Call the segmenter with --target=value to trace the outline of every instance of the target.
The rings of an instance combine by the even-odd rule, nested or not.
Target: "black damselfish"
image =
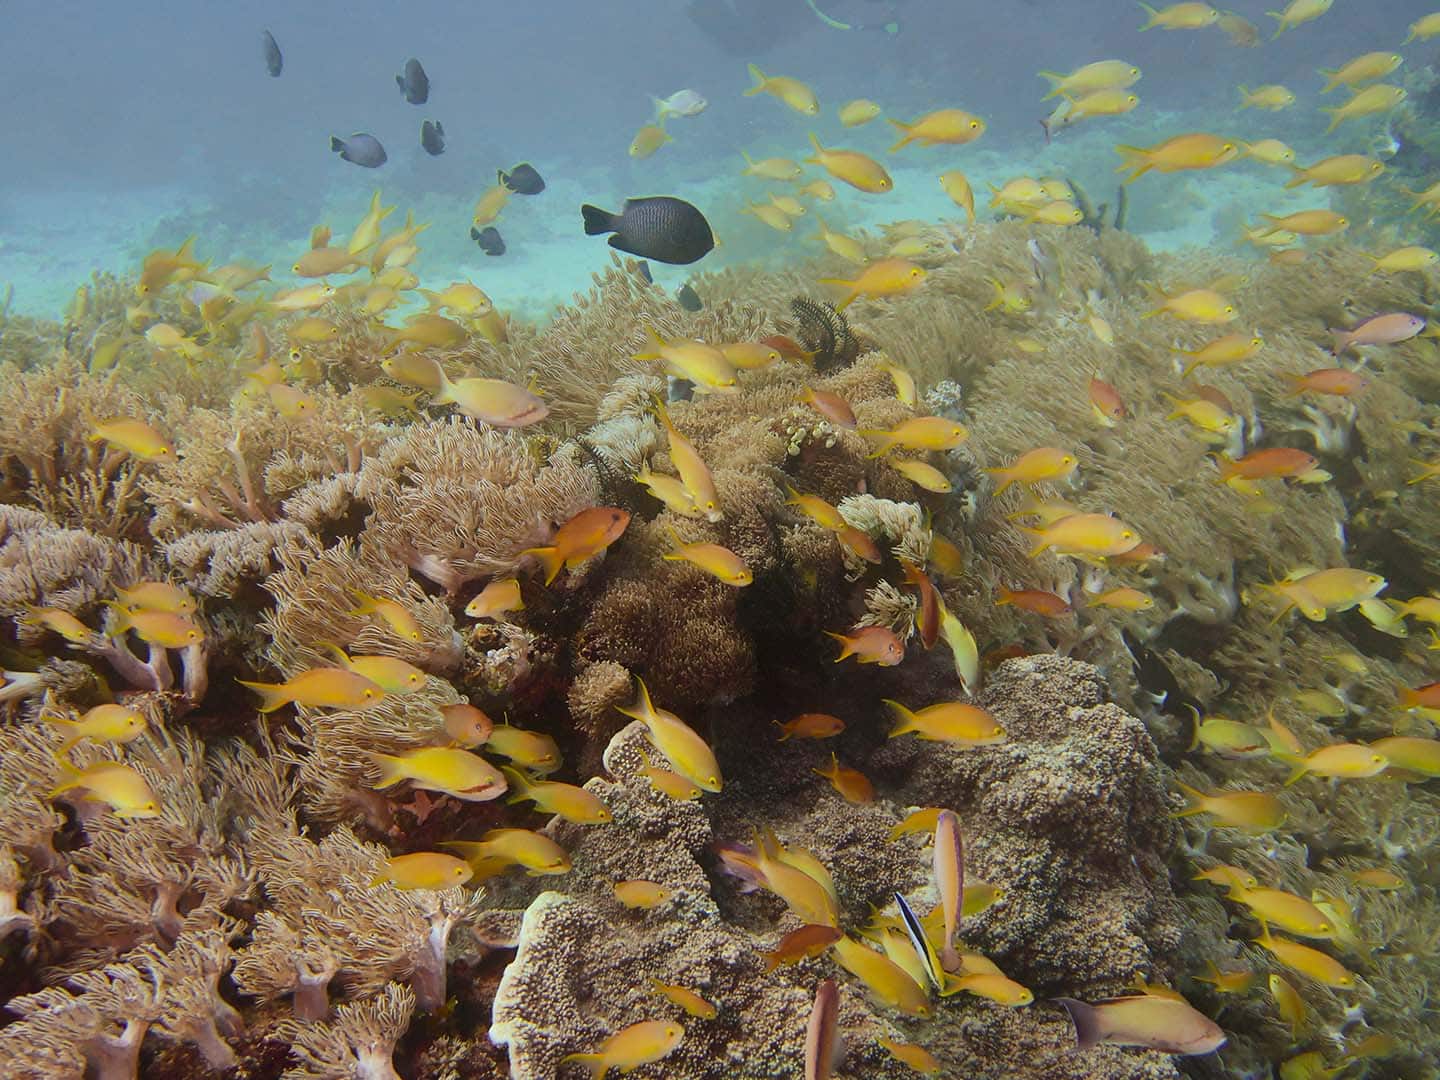
[[[505,254],[506,247],[500,233],[492,226],[488,226],[482,230],[471,227],[470,236],[484,252],[488,256],[500,256]]]
[[[656,196],[627,200],[621,213],[615,214],[587,204],[581,206],[586,235],[613,234],[608,240],[611,247],[639,257],[676,265],[693,263],[713,249],[715,243],[713,232],[703,214],[688,202],[670,196]]]
[[[529,196],[537,195],[545,190],[545,182],[536,169],[528,163],[520,163],[507,173],[497,170],[498,181],[514,193]]]
[[[443,126],[440,122],[426,119],[422,124],[420,140],[423,149],[432,156],[439,156],[445,152],[445,134]]]

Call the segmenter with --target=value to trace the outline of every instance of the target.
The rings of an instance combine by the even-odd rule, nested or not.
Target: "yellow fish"
[[[1307,1014],[1307,1008],[1303,998],[1295,988],[1279,974],[1271,974],[1268,979],[1268,987],[1280,1018],[1290,1026],[1292,1038],[1296,1038],[1304,1024]]]
[[[887,258],[871,263],[853,280],[830,278],[819,279],[821,283],[841,286],[848,290],[848,294],[836,307],[837,311],[843,310],[856,299],[862,296],[871,297],[892,296],[909,292],[922,284],[926,276],[926,271],[915,263],[899,258]]]
[[[358,606],[346,614],[353,615],[375,614],[398,636],[406,640],[419,642],[423,636],[418,623],[408,609],[403,604],[391,599],[371,596],[363,592],[351,589],[351,593],[355,596]]]
[[[506,801],[511,804],[523,801],[532,801],[537,811],[553,814],[576,824],[606,824],[614,819],[603,801],[587,789],[564,783],[533,780],[518,770],[505,765],[501,770],[513,793]]]
[[[473,877],[474,871],[466,862],[448,854],[432,852],[419,852],[389,858],[369,884],[373,887],[387,882],[402,890],[424,889],[431,890],[442,890],[463,885]]]
[[[96,632],[70,613],[56,608],[46,608],[30,607],[25,616],[20,620],[23,625],[43,627],[78,645],[86,645],[96,636]]]
[[[1154,28],[1169,30],[1187,30],[1204,28],[1212,25],[1220,19],[1220,12],[1208,4],[1186,0],[1186,2],[1174,3],[1163,9],[1158,10],[1143,2],[1139,3],[1149,16],[1147,23],[1140,28],[1142,31]]]
[[[1368,746],[1387,758],[1392,769],[1427,777],[1440,776],[1440,740],[1411,736],[1391,736],[1376,740]]]
[[[1120,89],[1100,89],[1086,94],[1071,101],[1062,119],[1066,125],[1085,118],[1122,115],[1133,111],[1138,105],[1141,99],[1135,93]]]
[[[791,159],[779,158],[767,158],[757,162],[742,150],[742,156],[746,162],[746,167],[741,174],[779,181],[797,180],[803,172],[802,166]]]
[[[1335,927],[1320,909],[1304,898],[1281,890],[1254,887],[1232,889],[1227,898],[1246,906],[1262,925],[1272,923],[1289,932],[1305,937],[1326,939],[1335,936]]]
[[[1324,108],[1320,111],[1330,114],[1330,121],[1325,134],[1331,132],[1346,120],[1371,116],[1393,109],[1406,100],[1407,92],[1404,88],[1387,84],[1375,84],[1355,93],[1348,102],[1336,108]]]
[[[510,199],[512,190],[504,184],[498,182],[493,186],[487,189],[478,199],[472,214],[472,226],[478,229],[491,224],[497,220]]]
[[[117,612],[110,632],[113,637],[132,631],[146,643],[176,649],[197,645],[204,640],[204,631],[186,616],[178,613],[146,610],[130,610],[114,602],[104,602]]]
[[[1320,73],[1327,77],[1327,82],[1321,93],[1328,93],[1342,84],[1353,90],[1362,84],[1384,77],[1392,72],[1402,64],[1403,58],[1397,53],[1377,51],[1361,55],[1333,70],[1322,69]]]
[[[881,115],[883,110],[878,104],[870,100],[861,98],[848,102],[840,107],[838,115],[843,127],[855,127],[867,123]]]
[[[966,211],[969,224],[973,226],[976,221],[973,190],[965,174],[956,169],[940,175],[939,180],[942,190],[956,205]]]
[[[858,241],[844,234],[833,231],[817,213],[816,220],[822,242],[835,254],[849,261],[862,264],[867,262],[863,245]]]
[[[805,159],[809,163],[818,164],[834,177],[863,192],[870,193],[882,193],[893,189],[893,180],[882,166],[867,155],[853,150],[824,148],[814,133],[810,133],[810,140],[815,156]]]
[[[1154,607],[1154,599],[1144,593],[1131,587],[1118,587],[1089,597],[1088,607],[1106,607],[1131,612],[1149,610]]]
[[[1440,261],[1440,254],[1431,249],[1419,246],[1407,246],[1392,251],[1383,256],[1370,256],[1375,263],[1372,273],[1424,272]]]
[[[626,1027],[605,1040],[597,1052],[569,1054],[559,1060],[563,1063],[573,1061],[586,1063],[591,1071],[591,1080],[603,1080],[612,1067],[627,1073],[639,1066],[661,1060],[673,1051],[683,1041],[684,1029],[679,1023],[659,1021],[643,1021]]]
[[[377,189],[372,195],[368,211],[358,224],[347,243],[346,250],[351,255],[361,252],[379,240],[382,222],[396,207],[381,207],[381,191]]]
[[[82,715],[74,718],[59,716],[42,709],[41,716],[45,721],[68,731],[68,738],[56,752],[62,755],[83,739],[98,743],[126,744],[138,738],[146,731],[148,721],[144,714],[132,708],[118,704],[108,703],[94,706]]]
[[[1238,88],[1242,101],[1240,109],[1256,108],[1268,111],[1279,111],[1293,105],[1296,99],[1295,94],[1286,87],[1276,84],[1265,85],[1252,89],[1242,84]]]
[[[303,671],[285,682],[277,684],[236,680],[241,684],[261,694],[260,712],[271,712],[292,703],[306,707],[347,708],[356,709],[370,707],[384,698],[386,692],[377,684],[360,674],[341,668],[324,667]]]
[[[648,756],[642,748],[641,753],[644,764],[639,771],[650,783],[653,789],[677,801],[692,801],[701,797],[702,791],[700,787],[687,778],[670,770],[658,767],[651,764]]]
[[[1191,805],[1172,816],[1181,817],[1207,813],[1220,823],[1229,827],[1259,832],[1269,831],[1279,827],[1284,823],[1286,815],[1276,796],[1267,792],[1245,791],[1206,793],[1176,781]]]
[[[1346,989],[1356,986],[1355,976],[1338,961],[1321,951],[1283,938],[1278,939],[1271,937],[1267,925],[1261,923],[1261,935],[1255,942],[1273,954],[1281,964],[1322,984],[1333,988]]]
[[[723,780],[719,766],[709,745],[678,717],[668,711],[656,709],[642,680],[637,677],[638,697],[632,707],[619,709],[623,714],[639,720],[647,726],[651,740],[677,771],[705,790],[716,793],[722,790]]]
[[[543,420],[550,412],[544,401],[528,389],[504,380],[480,377],[461,378],[452,382],[442,371],[440,388],[432,397],[433,404],[453,404],[465,415],[496,427],[509,428],[525,427]]]
[[[1006,740],[1006,730],[986,711],[976,706],[958,702],[943,702],[913,711],[895,700],[883,699],[895,715],[897,723],[887,737],[892,738],[905,734],[913,733],[923,740],[948,742],[953,745],[980,746],[995,744]]]
[[[1292,773],[1285,783],[1287,787],[1306,775],[1312,775],[1335,779],[1366,778],[1381,774],[1389,765],[1389,760],[1384,754],[1370,746],[1353,743],[1336,743],[1320,747],[1299,760],[1291,758]]]
[[[726,584],[738,587],[749,586],[753,581],[753,576],[743,559],[732,551],[718,544],[700,542],[685,543],[672,526],[670,530],[676,549],[661,556],[668,561],[684,561],[692,564]]]
[[[328,303],[334,298],[336,291],[335,287],[323,282],[277,293],[269,302],[270,307],[279,311],[294,311],[309,310],[321,307]]]
[[[878,440],[880,444],[868,457],[880,457],[897,447],[914,450],[931,450],[940,451],[952,449],[968,438],[969,432],[963,425],[943,417],[921,416],[903,421],[891,430],[861,429],[858,434]]]
[[[1408,36],[1402,44],[1408,44],[1416,40],[1425,41],[1440,34],[1440,11],[1422,17],[1408,27]]]
[[[417,290],[426,300],[430,311],[448,310],[454,313],[472,317],[481,317],[493,311],[493,302],[483,290],[469,282],[455,282],[443,290],[435,292],[423,289]]]
[[[391,754],[373,752],[368,755],[380,771],[380,779],[373,785],[377,788],[387,788],[407,780],[419,788],[447,793],[465,801],[486,801],[497,798],[506,791],[506,783],[501,773],[481,757],[465,750],[441,747],[427,747]]]
[[[1115,149],[1125,161],[1115,171],[1131,173],[1124,182],[1129,184],[1151,170],[1165,173],[1212,168],[1228,163],[1240,153],[1235,143],[1217,136],[1201,133],[1191,133],[1173,137],[1153,147],[1145,148],[1119,144]]]
[[[1284,186],[1288,189],[1309,183],[1316,187],[1363,184],[1372,181],[1384,173],[1386,167],[1382,162],[1360,154],[1331,156],[1307,168],[1297,168],[1296,175]]]
[[[516,610],[524,610],[524,605],[518,580],[514,578],[492,580],[468,603],[464,611],[467,616],[474,618],[494,618]]]
[[[1264,339],[1258,334],[1228,334],[1211,341],[1197,350],[1190,351],[1173,347],[1172,351],[1191,358],[1182,371],[1182,377],[1188,378],[1198,366],[1224,366],[1252,359],[1264,345]]]
[[[788,215],[774,205],[748,203],[738,212],[754,217],[776,231],[787,232],[793,230],[793,223]]]
[[[131,610],[146,610],[184,614],[193,613],[196,609],[196,602],[191,594],[184,589],[167,582],[153,581],[143,581],[129,587],[116,587],[115,591],[120,605]]]
[[[652,977],[648,980],[653,990],[692,1016],[710,1021],[717,1017],[718,1011],[715,1006],[693,991],[682,986],[666,983]]]
[[[673,894],[673,890],[649,880],[634,879],[614,882],[613,891],[618,901],[628,908],[648,910],[656,908],[668,901]]]
[[[931,807],[917,810],[911,813],[891,830],[889,837],[892,841],[906,835],[933,833],[940,814],[944,812],[943,808]]]
[[[1268,12],[1279,21],[1274,37],[1278,38],[1283,32],[1318,18],[1331,8],[1334,0],[1289,0],[1282,12]]]
[[[984,133],[986,126],[983,120],[961,109],[942,109],[931,112],[908,124],[894,119],[887,120],[902,133],[902,137],[888,151],[894,153],[912,142],[917,142],[924,147],[944,144],[961,145],[974,141]]]
[[[932,1011],[925,991],[905,970],[885,956],[847,936],[842,936],[833,945],[836,962],[863,982],[874,998],[882,1004],[911,1016],[928,1017]]]
[[[494,868],[498,865],[517,865],[525,868],[529,876],[546,876],[567,874],[571,868],[571,861],[563,848],[547,836],[530,830],[513,828],[501,828],[487,831],[478,842],[450,841],[441,845],[456,850],[477,870]]]
[[[493,728],[494,724],[490,717],[481,710],[466,702],[439,706],[443,729],[457,747],[472,748],[483,745]]]
[[[733,392],[737,385],[736,369],[718,348],[699,341],[681,338],[668,341],[661,337],[654,327],[646,324],[645,328],[653,344],[653,350],[634,354],[636,360],[663,360],[670,374],[694,382],[698,391]]]
[[[748,71],[755,84],[744,92],[744,96],[753,96],[763,93],[769,94],[803,115],[814,116],[819,113],[819,103],[813,91],[804,83],[797,79],[781,76],[768,77],[753,63],[748,65]]]
[[[556,771],[563,763],[558,747],[551,736],[507,725],[494,725],[484,744],[490,750],[529,770],[544,774]]]
[[[1066,478],[1073,474],[1079,462],[1075,455],[1052,447],[1042,447],[1025,452],[1010,466],[985,469],[985,471],[1001,479],[994,493],[996,497],[1014,483],[1032,485]]]
[[[1093,557],[1105,557],[1122,555],[1139,545],[1141,538],[1134,530],[1118,519],[1101,514],[1085,513],[1065,517],[1042,529],[1024,529],[1037,538],[1037,542],[1030,552],[1031,558],[1049,549],[1059,555],[1073,555]]]
[[[83,792],[83,801],[105,803],[121,819],[138,819],[159,817],[160,805],[157,797],[143,776],[132,767],[118,762],[100,761],[79,770],[64,759],[56,760],[65,777],[64,781],[50,792],[47,799],[72,791]]]
[[[1141,317],[1148,318],[1167,313],[1181,320],[1207,324],[1221,324],[1231,322],[1237,317],[1236,309],[1224,296],[1212,289],[1200,288],[1182,292],[1172,296],[1161,295],[1161,304]]]
[[[652,155],[661,147],[667,143],[673,141],[671,136],[666,132],[662,126],[655,124],[648,124],[640,128],[632,140],[628,150],[629,156],[642,160]]]
[[[326,642],[320,646],[332,654],[341,666],[370,680],[379,686],[388,694],[403,694],[417,691],[425,686],[427,677],[424,671],[397,657],[370,655],[350,656],[338,645]]]
[[[107,441],[135,457],[147,461],[163,460],[170,461],[176,460],[173,445],[151,426],[141,421],[127,418],[116,418],[95,423],[88,438],[90,442]]]
[[[927,491],[939,493],[949,492],[954,489],[951,481],[939,470],[925,462],[915,459],[895,459],[890,462],[891,466],[919,487]]]
[[[1051,83],[1050,91],[1041,100],[1060,96],[1075,99],[1100,90],[1129,88],[1142,77],[1141,69],[1122,60],[1103,60],[1087,64],[1065,75],[1049,71],[1042,71],[1037,74]]]
[[[805,185],[799,189],[798,194],[828,202],[834,201],[836,192],[833,187],[826,180],[817,179]]]
[[[1240,143],[1241,152],[1245,156],[1269,165],[1291,165],[1295,159],[1295,151],[1285,143],[1277,139],[1265,139],[1250,143]]]
[[[1032,991],[1001,973],[985,971],[956,977],[947,972],[942,996],[949,996],[962,990],[1009,1007],[1021,1007],[1031,1004],[1034,999]]]
[[[921,1047],[913,1044],[900,1042],[886,1037],[877,1038],[877,1043],[888,1051],[895,1059],[921,1075],[930,1075],[940,1072],[944,1067],[938,1059]]]

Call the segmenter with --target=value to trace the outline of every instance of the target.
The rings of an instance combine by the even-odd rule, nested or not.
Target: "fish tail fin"
[[[1325,130],[1325,134],[1331,134],[1342,121],[1341,108],[1327,108],[1320,109],[1320,111],[1330,114],[1330,122]]]
[[[260,711],[266,713],[274,711],[289,703],[292,699],[286,687],[282,684],[267,683],[238,680],[239,684],[255,691],[261,696]]]
[[[754,80],[754,84],[744,91],[744,96],[753,96],[764,92],[768,80],[762,71],[753,62],[746,66],[750,77]]]
[[[132,613],[122,604],[116,601],[106,600],[102,604],[116,611],[115,624],[113,633],[117,635],[126,632],[133,624]]]
[[[401,760],[395,756],[371,751],[367,755],[375,766],[380,770],[381,778],[374,786],[378,788],[390,787],[407,779]]]
[[[890,147],[888,152],[893,153],[907,145],[915,137],[911,133],[911,129],[913,125],[891,118],[886,118],[887,122],[903,133],[902,136],[895,144]]]
[[[340,138],[332,135],[330,138],[330,148],[332,152],[340,153],[344,151],[345,145],[344,141]]]
[[[832,638],[841,644],[841,652],[834,662],[839,663],[854,653],[853,643],[845,635],[829,631],[825,631],[826,635]]]
[[[1407,711],[1414,708],[1420,704],[1420,696],[1417,690],[1407,687],[1400,689],[1399,698],[1399,706],[1403,709]]]
[[[874,451],[867,455],[867,458],[878,458],[884,456],[895,444],[896,440],[892,433],[888,431],[875,429],[866,429],[857,431],[859,435],[869,438],[876,438],[880,440],[880,444]]]
[[[342,647],[332,641],[321,641],[316,643],[318,648],[334,657],[342,667],[353,670],[354,666],[351,658]]]
[[[1176,818],[1192,816],[1203,812],[1203,801],[1205,797],[1204,793],[1182,782],[1176,781],[1177,786],[1186,798],[1188,805],[1182,810],[1169,815]]]
[[[1072,998],[1064,997],[1051,999],[1065,1007],[1076,1030],[1076,1049],[1084,1050],[1098,1045],[1104,1035],[1099,1012],[1093,1006]]]
[[[1192,729],[1190,742],[1185,752],[1193,752],[1200,744],[1201,713],[1194,706],[1186,702],[1181,706],[1190,711],[1192,719]]]
[[[539,561],[545,573],[545,584],[550,585],[558,574],[564,563],[564,559],[557,546],[543,546],[523,550],[520,554],[533,556]]]
[[[824,152],[823,146],[820,142],[817,135],[813,131],[808,133],[809,140],[815,153],[818,155]]]
[[[1043,70],[1037,73],[1037,76],[1048,80],[1051,84],[1050,90],[1041,100],[1047,100],[1062,93],[1060,85],[1065,79],[1065,75],[1050,71]]]
[[[501,766],[501,772],[506,778],[510,789],[514,794],[506,799],[507,804],[514,804],[531,798],[533,786],[527,777],[519,770],[510,766]]]
[[[1330,329],[1330,333],[1332,337],[1332,347],[1331,351],[1333,355],[1339,356],[1347,350],[1350,344],[1351,339],[1349,330],[1337,329]]]
[[[1281,787],[1292,786],[1308,773],[1309,769],[1303,759],[1296,759],[1292,754],[1273,754],[1277,759],[1291,763],[1291,772]]]
[[[617,228],[617,215],[599,208],[590,204],[582,204],[581,209],[585,234],[590,236],[615,232]]]
[[[915,730],[914,723],[916,718],[914,712],[899,702],[891,699],[882,699],[884,704],[888,706],[894,714],[897,722],[895,727],[890,731],[887,737],[892,738]]]

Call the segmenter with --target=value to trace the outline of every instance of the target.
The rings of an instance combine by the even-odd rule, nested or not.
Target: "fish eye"
[[[362,696],[367,699],[374,698],[374,692],[368,689],[362,690]]]

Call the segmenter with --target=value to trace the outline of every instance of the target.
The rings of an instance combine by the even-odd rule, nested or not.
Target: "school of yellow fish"
[[[386,416],[418,415],[423,401],[502,428],[543,421],[547,405],[532,389],[474,373],[456,377],[430,354],[462,344],[472,332],[501,341],[507,324],[483,291],[466,281],[428,292],[410,269],[426,226],[410,218],[392,232],[379,193],[343,244],[319,227],[290,270],[312,282],[255,299],[271,268],[202,263],[191,241],[145,258],[125,335],[95,344],[93,366],[102,369],[145,347],[204,364],[248,331],[246,395],[268,400],[282,420],[314,408],[306,388],[321,377],[306,347],[335,338],[340,309],[371,319],[387,341],[382,370],[412,393],[379,384],[367,390],[370,407]],[[734,844],[722,856],[731,871],[780,898],[799,922],[764,956],[769,969],[828,954],[882,1007],[923,1018],[960,991],[1012,1008],[1030,1005],[1034,995],[963,944],[964,921],[996,902],[995,886],[965,875],[961,821],[950,809],[920,807],[896,825],[892,839],[918,834],[931,844],[937,905],[917,919],[903,900],[862,927],[842,928],[834,878],[815,856],[758,825],[752,845]],[[1201,790],[1181,784],[1185,817],[1202,817],[1213,827],[1268,833],[1286,826],[1279,788],[1303,782],[1440,777],[1440,740],[1412,735],[1307,747],[1259,702],[1245,720],[1195,714],[1192,750],[1228,758],[1267,758],[1275,762],[1275,790]],[[1079,559],[1088,570],[1081,596],[1001,587],[993,600],[1044,620],[1077,619],[1076,605],[1142,620],[1155,600],[1125,581],[1126,569],[1163,555],[1126,522],[1054,499],[1054,487],[1078,477],[1076,448],[1040,445],[992,472],[995,495],[1022,488],[1028,499],[1013,515],[1031,539],[1029,551]],[[586,788],[545,778],[564,766],[554,740],[463,704],[448,707],[432,747],[373,756],[376,789],[402,785],[463,800],[525,802],[571,823],[611,823],[606,803]],[[1268,994],[1274,1015],[1297,1035],[1303,1028],[1308,984],[1355,992],[1363,979],[1338,956],[1366,954],[1346,899],[1319,889],[1307,897],[1263,886],[1249,872],[1200,855],[1195,876],[1224,890],[1224,901],[1259,927],[1254,939],[1291,977],[1244,968],[1191,974],[1224,995]],[[394,856],[376,871],[374,888],[437,889],[480,882],[507,871],[563,876],[570,856],[543,831],[497,827],[477,839]],[[1358,568],[1292,567],[1247,595],[1282,618],[1322,621],[1353,609],[1383,633],[1404,634],[1406,619],[1440,627],[1440,598],[1385,598],[1386,579]],[[1247,143],[1210,133],[1181,133],[1149,147],[1116,147],[1127,185],[1149,174],[1218,168],[1244,157],[1286,170],[1288,187],[1368,184],[1384,176],[1383,162],[1347,152],[1304,166],[1277,139]],[[57,609],[33,609],[22,618],[77,645],[132,636],[155,653],[203,648],[208,633],[194,597],[176,585],[149,580],[117,590],[98,628]],[[146,734],[147,718],[120,703],[75,714],[48,708],[44,718],[67,734],[59,756],[65,779],[51,794],[104,803],[120,818],[155,817],[162,809],[142,773],[118,760],[75,767],[68,755],[82,741],[120,747]],[[1245,449],[1240,420],[1224,397],[1203,389],[1172,401],[1169,418],[1215,448],[1216,479],[1266,513],[1266,483],[1326,484],[1316,456],[1290,448]],[[246,682],[261,709],[361,709],[421,687],[431,676],[404,661],[317,642],[334,660],[278,683]],[[874,196],[895,188],[884,165],[862,152],[823,145],[813,133],[804,160],[745,158],[744,176],[793,186],[741,211],[785,233],[815,204],[837,197],[830,180]],[[1067,1003],[1082,1040],[1206,1053],[1225,1039],[1169,988],[1140,985],[1137,995],[1091,1006]],[[600,506],[561,523],[550,544],[530,550],[539,580],[493,579],[463,609],[476,620],[524,610],[526,598],[622,539],[631,515]],[[722,792],[721,766],[705,739],[636,681],[634,703],[620,711],[642,724],[655,758],[643,770],[655,790],[680,801]],[[707,394],[732,392],[748,370],[809,356],[786,336],[742,343],[666,339],[647,326],[650,346],[635,357]],[[1268,346],[1260,332],[1225,330],[1237,317],[1221,281],[1156,294],[1152,317],[1216,328],[1208,344],[1181,352],[1185,377],[1204,367],[1237,367]],[[1046,132],[1136,109],[1139,68],[1109,58],[1045,76],[1058,104]],[[717,521],[721,513],[710,468],[658,399],[654,406],[675,476],[644,466],[634,478],[680,518]],[[980,663],[974,637],[944,606],[928,575],[956,573],[960,553],[937,533],[927,566],[906,565],[904,582],[918,597],[917,632],[926,648],[945,640],[963,688],[978,686]],[[921,413],[887,430],[862,430],[874,451],[922,490],[948,492],[951,480],[929,460],[968,438],[964,425]],[[820,240],[838,257],[860,264],[852,277],[819,279],[834,290],[835,308],[924,288],[926,272],[903,242],[883,258],[866,261],[859,241],[831,230],[816,212]],[[970,748],[1003,743],[1006,730],[978,705],[951,701],[886,703],[896,719],[891,734]],[[1399,52],[1369,52],[1328,73],[1322,94],[1343,87],[1353,95],[1330,113],[1330,130],[1395,108],[1405,91],[1381,81],[1403,62]],[[685,1037],[680,1021],[644,1018],[567,1060],[587,1064],[596,1078],[665,1058]],[[1084,217],[1065,181],[1021,176],[993,188],[989,209],[1042,230],[1075,227]],[[1337,339],[1336,366],[1296,377],[1293,393],[1349,397],[1366,392],[1372,377],[1341,362],[1346,349],[1383,348],[1421,330],[1375,318]],[[1322,207],[1266,216],[1247,234],[1277,261],[1304,258],[1303,238],[1336,236],[1350,224],[1340,213]],[[895,125],[894,154],[910,147],[962,147],[985,134],[984,120],[949,105]],[[171,438],[140,418],[96,417],[91,438],[111,453],[156,462],[176,453]],[[735,589],[752,585],[752,572],[733,550],[671,531],[663,559],[687,564]],[[889,628],[835,628],[838,661],[894,666],[905,660],[905,643]],[[788,503],[863,560],[880,561],[872,541],[817,495],[790,490]],[[1255,31],[1201,2],[1148,10],[1144,29]],[[1324,1076],[1390,1049],[1380,1032],[1349,1040],[1334,1068],[1311,1051],[1286,1061],[1282,1076]],[[821,104],[805,82],[752,67],[750,95],[768,95],[803,117],[815,117]],[[354,612],[402,640],[421,640],[414,616],[398,598],[356,593]],[[834,755],[815,773],[851,804],[877,798],[869,778]],[[1440,724],[1440,683],[1396,688],[1396,711]],[[1130,414],[1118,391],[1096,374],[1088,392],[1097,426],[1116,428]],[[778,739],[830,739],[846,727],[839,717],[806,712],[782,724]],[[653,981],[653,991],[699,1024],[716,1018],[716,1007],[690,988]],[[663,909],[670,891],[651,881],[615,881],[614,898],[628,908]],[[1271,111],[1297,107],[1301,94],[1268,84],[1239,87],[1240,107]],[[1422,272],[1440,257],[1420,246],[1373,256],[1376,273]],[[820,995],[807,1077],[824,1080],[833,1061]],[[1277,36],[1325,15],[1331,0],[1292,0],[1278,16]],[[177,295],[205,328],[193,336],[155,317],[155,300]],[[812,388],[803,400],[834,424],[855,428],[854,413],[838,395]],[[943,1068],[924,1047],[885,1037],[885,1050],[922,1075]],[[978,214],[969,180],[953,168],[939,182],[972,224]],[[1407,880],[1392,866],[1354,872],[1357,888],[1397,891]],[[659,123],[637,133],[629,154],[645,159],[671,140]],[[1024,311],[1025,290],[996,278],[992,309]],[[509,194],[500,184],[476,204],[476,225],[497,220]],[[846,128],[874,121],[882,107],[863,98],[840,107]],[[913,376],[894,367],[896,396],[919,410]],[[1439,12],[1411,27],[1412,41],[1440,35]],[[417,297],[426,307],[394,327],[384,320]],[[1440,184],[1414,198],[1430,215],[1440,213]],[[1090,321],[1100,340],[1117,345],[1116,334],[1098,313]],[[1440,476],[1440,465],[1426,464],[1414,484]],[[831,178],[806,180],[807,163]]]

